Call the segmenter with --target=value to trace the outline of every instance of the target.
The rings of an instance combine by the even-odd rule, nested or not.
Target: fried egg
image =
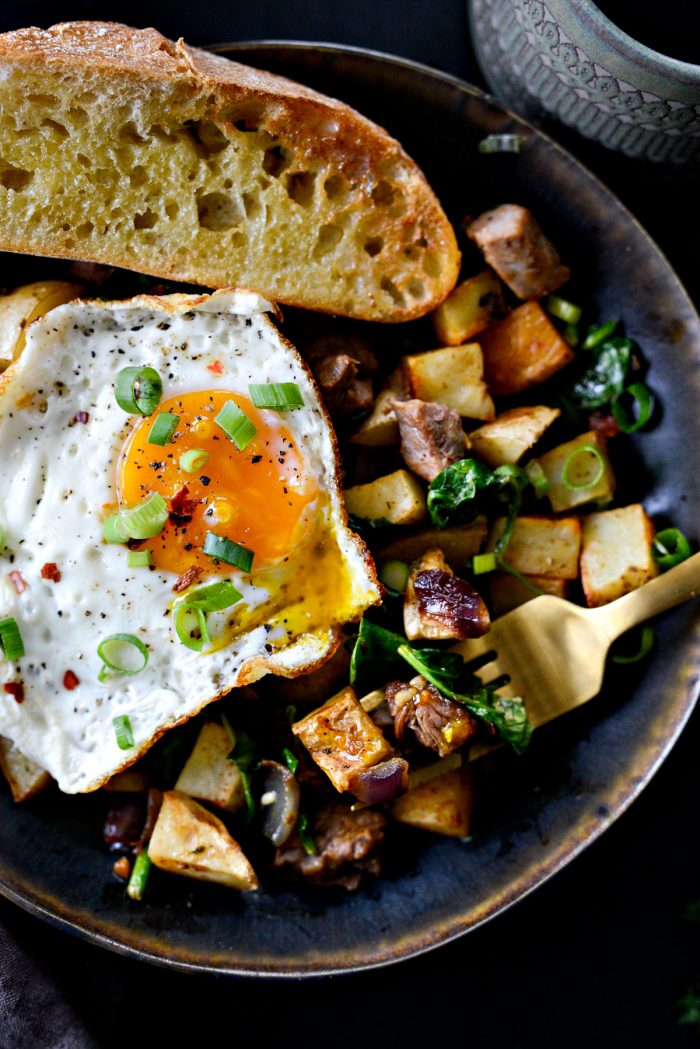
[[[337,648],[341,624],[357,618],[381,596],[372,564],[363,542],[348,529],[342,503],[335,438],[307,368],[267,315],[275,307],[254,292],[226,290],[209,295],[142,296],[123,302],[78,301],[58,307],[28,327],[23,355],[0,378],[0,526],[3,543],[0,565],[0,621],[15,620],[25,652],[16,660],[0,659],[0,733],[53,776],[66,793],[90,791],[141,755],[162,733],[238,685],[251,683],[267,673],[295,676],[321,664]],[[232,583],[239,596],[234,605],[206,614],[207,644],[189,648],[176,628],[179,603],[198,588],[224,581]],[[170,512],[160,534],[132,544],[143,556],[134,560],[125,542],[105,542],[105,520],[152,498],[157,492]],[[118,374],[128,368],[155,368],[164,387],[153,415],[128,414],[114,397]],[[249,384],[295,383],[303,406],[285,411],[255,407]],[[244,414],[256,431],[242,451],[217,420],[228,403]],[[204,551],[210,534],[253,553],[249,572]],[[150,442],[154,420],[163,412],[177,420],[166,445]],[[105,661],[103,641],[119,633],[130,637],[118,660]]]

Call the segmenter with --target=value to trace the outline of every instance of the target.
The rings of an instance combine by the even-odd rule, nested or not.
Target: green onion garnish
[[[168,519],[169,512],[164,499],[159,493],[153,493],[140,505],[128,510],[124,510],[110,516],[103,525],[103,535],[106,541],[111,543],[118,542],[124,543],[131,539],[140,540],[152,538],[161,533]]]
[[[14,617],[9,617],[0,621],[0,646],[6,659],[12,661],[22,658],[25,654],[25,650],[22,637],[17,623]]]
[[[253,403],[257,408],[272,409],[280,411],[293,410],[304,407],[303,397],[296,382],[286,382],[284,383],[249,384],[248,388],[250,397]]]
[[[567,324],[562,332],[562,336],[565,342],[572,348],[577,347],[579,340],[579,331],[577,325]]]
[[[165,412],[160,412],[156,418],[152,426],[148,436],[147,442],[152,445],[165,446],[169,444],[177,428],[179,421],[179,416],[173,413]]]
[[[504,153],[520,153],[522,140],[520,135],[515,134],[489,134],[478,143],[478,150],[481,154]]]
[[[127,555],[127,565],[129,568],[144,567],[150,567],[151,563],[151,550],[130,550]]]
[[[248,574],[251,570],[254,556],[254,552],[239,544],[224,537],[219,536],[212,532],[207,532],[203,552],[209,556],[239,569]]]
[[[690,557],[691,553],[690,543],[681,531],[676,528],[667,528],[657,533],[652,543],[652,557],[662,570],[666,571]]]
[[[583,490],[595,487],[604,475],[605,469],[605,462],[602,452],[595,446],[591,444],[585,444],[577,447],[568,455],[563,465],[561,479],[566,488],[573,491]],[[572,476],[572,471],[577,460],[592,455],[596,461],[597,468],[594,476],[585,476],[589,472],[584,464],[580,463],[578,468],[575,472],[579,474],[585,474],[581,480],[575,480]]]
[[[203,468],[209,458],[209,453],[200,449],[190,449],[182,454],[179,458],[179,466],[181,470],[187,473],[192,474],[196,473]]]
[[[299,766],[299,760],[289,747],[282,748],[282,756],[286,765],[291,772],[295,774]]]
[[[239,451],[244,451],[255,435],[258,430],[234,401],[229,400],[224,405],[215,418],[214,421],[235,444]]]
[[[582,346],[583,350],[589,350],[594,348],[614,334],[618,324],[618,320],[610,320],[599,326],[590,328]]]
[[[113,718],[112,722],[116,737],[117,743],[120,749],[125,750],[134,748],[134,738],[129,718],[125,715]]]
[[[556,295],[549,295],[545,301],[545,308],[551,315],[564,322],[570,325],[577,325],[582,315],[582,308]]]
[[[317,854],[317,847],[311,829],[310,820],[307,813],[301,812],[298,817],[297,828],[298,835],[305,852],[309,855]]]
[[[120,408],[129,413],[150,416],[157,408],[161,398],[163,390],[161,378],[156,370],[150,367],[126,367],[117,374],[115,385],[115,398]]]
[[[655,639],[654,627],[647,625],[642,628],[639,644],[637,650],[630,655],[618,654],[613,653],[611,656],[612,662],[621,665],[626,665],[635,663],[643,659],[652,649]]]
[[[401,594],[405,593],[410,569],[407,563],[397,560],[384,561],[379,573],[379,579],[385,586],[394,591]]]
[[[205,646],[211,644],[211,638],[208,631],[205,612],[199,607],[188,605],[184,599],[176,608],[174,616],[175,629],[179,639],[190,650],[201,652]]]
[[[142,671],[148,665],[149,655],[147,647],[139,638],[131,634],[123,633],[117,633],[102,640],[98,646],[97,652],[103,662],[102,671],[109,670],[112,674],[129,675],[134,675]],[[132,649],[141,655],[141,661],[134,661],[134,653]],[[108,675],[104,674],[100,680],[105,680]]]
[[[136,856],[126,892],[131,899],[140,901],[143,897],[152,865],[150,858],[146,849],[144,847]]]
[[[220,611],[232,606],[242,599],[242,596],[232,583],[228,581],[222,581],[201,587],[185,595],[184,601],[189,607],[201,609],[204,613]]]
[[[498,563],[495,553],[485,553],[473,556],[472,565],[472,570],[474,575],[486,574],[495,570]]]
[[[547,495],[550,489],[550,483],[544,472],[539,462],[532,460],[525,468],[525,472],[533,488],[536,497],[541,498]]]
[[[621,393],[616,395],[611,402],[611,408],[612,414],[619,428],[623,433],[630,434],[642,428],[650,419],[654,406],[654,398],[648,387],[643,383],[635,383],[628,387]],[[629,413],[624,405],[624,401],[631,398],[632,402]]]

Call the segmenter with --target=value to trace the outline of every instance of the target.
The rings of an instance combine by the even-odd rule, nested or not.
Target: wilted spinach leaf
[[[403,662],[398,653],[399,647],[406,643],[406,638],[387,629],[374,622],[366,616],[361,620],[359,631],[351,657],[350,670],[350,683],[361,693],[384,684],[393,677],[397,676],[404,666]]]
[[[507,544],[515,517],[520,509],[522,492],[529,481],[524,471],[517,467],[508,465],[501,466],[493,470],[475,458],[466,458],[446,467],[430,484],[427,497],[427,505],[433,524],[439,528],[471,521],[479,514],[493,509],[495,504],[502,503],[507,513],[506,526],[494,552],[497,557],[502,553]]]
[[[593,361],[574,380],[564,395],[567,402],[575,408],[590,410],[604,406],[625,389],[633,348],[632,340],[624,337],[615,337],[607,340],[593,351]]]

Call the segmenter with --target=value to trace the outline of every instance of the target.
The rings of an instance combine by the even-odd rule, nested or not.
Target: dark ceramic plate
[[[684,606],[659,621],[657,650],[643,669],[609,677],[603,694],[588,706],[540,733],[527,757],[518,762],[503,754],[482,774],[487,780],[472,842],[407,835],[395,840],[395,861],[386,878],[359,894],[300,895],[282,891],[245,896],[182,879],[162,877],[154,901],[135,906],[109,875],[109,860],[99,847],[104,801],[90,795],[67,800],[53,791],[27,805],[14,808],[6,791],[0,792],[0,891],[28,910],[107,947],[178,968],[224,973],[303,975],[365,968],[413,955],[463,934],[507,907],[551,876],[605,829],[643,788],[671,747],[694,704],[700,663],[700,631],[693,606]],[[529,205],[575,269],[575,294],[601,318],[620,316],[650,362],[650,383],[667,409],[654,430],[633,441],[622,479],[632,498],[644,496],[648,510],[662,521],[666,515],[692,538],[698,539],[700,446],[700,324],[681,285],[656,247],[620,203],[565,151],[481,93],[456,80],[405,61],[339,47],[283,43],[223,47],[235,58],[288,75],[347,101],[388,128],[423,167],[453,221],[505,201]],[[520,156],[480,157],[475,146],[486,133],[517,131],[525,140]],[[0,284],[42,272],[43,263],[0,256]]]

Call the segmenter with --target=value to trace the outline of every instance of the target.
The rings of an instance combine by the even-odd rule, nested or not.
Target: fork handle
[[[606,631],[611,641],[626,631],[645,620],[700,594],[700,553],[696,553],[678,565],[653,579],[634,591],[596,610],[595,614],[600,626]]]

